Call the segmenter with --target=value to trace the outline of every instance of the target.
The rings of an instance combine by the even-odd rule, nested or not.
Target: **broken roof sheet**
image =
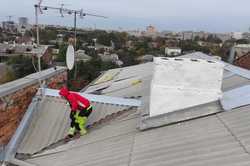
[[[145,63],[147,64],[142,64],[123,68],[112,70],[110,70],[104,73],[101,77],[89,86],[88,87],[88,88],[83,91],[86,93],[94,93],[94,92],[99,90],[101,95],[102,94],[103,94],[111,96],[128,97],[137,96],[142,96],[138,93],[142,92],[142,91],[139,87],[139,90],[135,91],[136,89],[134,88],[137,88],[149,81],[151,80],[153,68],[153,64],[151,63]],[[108,79],[104,81],[103,77],[111,78],[113,79]],[[101,83],[97,84],[94,83],[99,82],[100,82],[99,79],[101,80]],[[116,73],[114,77],[113,75],[114,71]],[[141,80],[146,80],[144,81],[139,81]],[[139,92],[137,93],[133,93],[135,92]],[[111,75],[113,76],[108,76]]]

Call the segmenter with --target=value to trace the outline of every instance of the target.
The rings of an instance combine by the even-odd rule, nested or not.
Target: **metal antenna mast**
[[[82,20],[85,16],[89,16],[103,18],[108,18],[105,16],[95,14],[87,13],[83,12],[83,9],[77,10],[70,9],[66,8],[64,8],[65,4],[61,4],[61,7],[54,7],[41,5],[42,1],[43,0],[39,0],[39,3],[35,5],[36,15],[37,34],[37,45],[39,45],[39,33],[38,16],[38,12],[39,10],[41,14],[43,14],[43,10],[47,10],[49,9],[59,11],[59,12],[61,15],[61,17],[64,17],[64,14],[68,14],[69,15],[74,14],[74,48],[76,52],[76,44],[77,44],[76,40],[77,34],[76,30],[77,26],[77,16],[79,16]],[[76,76],[77,66],[75,64],[75,73],[74,75],[76,79]]]

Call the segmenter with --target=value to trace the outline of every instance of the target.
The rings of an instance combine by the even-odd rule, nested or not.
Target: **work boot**
[[[68,130],[68,135],[73,137],[74,135],[76,130],[75,127],[70,127],[69,132]]]

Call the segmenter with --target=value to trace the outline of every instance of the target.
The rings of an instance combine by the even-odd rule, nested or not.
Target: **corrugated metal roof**
[[[222,87],[222,91],[224,92],[240,87],[246,85],[250,85],[250,80],[245,78],[238,75],[234,75],[228,78],[224,78],[223,80]]]
[[[32,121],[23,140],[18,149],[17,153],[28,154],[33,154],[64,138],[66,136],[69,125],[69,120],[70,122],[69,116],[70,110],[69,112],[69,107],[63,99],[52,97],[45,97],[39,105],[37,113],[33,116]],[[88,121],[88,125],[91,125],[103,119],[109,115],[125,110],[129,108],[129,106],[125,106],[109,104],[93,102],[93,107],[94,111],[90,116]]]
[[[93,102],[100,103],[110,104],[114,105],[129,106],[134,106],[136,107],[141,106],[141,101],[133,99],[127,99],[114,97],[101,95],[97,95],[82,93],[77,93],[85,97],[91,101]],[[59,92],[59,90],[44,88],[43,91],[45,96],[47,96],[60,97]]]
[[[250,104],[250,85],[246,85],[248,86],[243,86],[239,88],[234,89],[230,91],[228,91],[223,94],[223,98],[221,100],[222,105],[225,110],[231,110],[231,109]]]
[[[86,166],[111,165],[136,166],[142,165],[149,166],[173,166],[208,166],[212,165],[229,166],[246,166],[250,164],[250,156],[246,150],[250,141],[248,141],[250,137],[249,130],[250,112],[245,109],[232,112],[225,112],[220,114],[181,123],[175,125],[167,126],[142,132],[135,130],[136,126],[136,122],[138,119],[138,115],[131,116],[132,119],[121,119],[112,121],[112,122],[92,131],[87,135],[69,144],[59,148],[53,151],[41,154],[31,159],[26,162],[39,165],[64,166],[78,166],[82,165]]]
[[[142,92],[144,92],[140,89],[143,88],[145,84],[148,87],[147,85],[150,83],[153,72],[153,63],[145,63],[147,64],[142,64],[123,68],[114,70],[107,71],[107,74],[111,73],[116,73],[114,77],[111,78],[113,79],[107,79],[106,81],[102,81],[105,79],[99,78],[102,80],[101,83],[96,85],[90,86],[83,92],[85,93],[92,93],[98,90],[100,90],[100,94],[103,94],[111,96],[125,97],[129,97],[142,96]],[[104,73],[103,76],[106,77],[106,73]],[[95,81],[98,82],[98,80]]]
[[[90,129],[90,133],[79,139],[59,147],[47,150],[25,161],[37,165],[65,166],[96,165],[112,165],[135,166],[139,165],[158,166],[209,166],[213,165],[228,166],[246,166],[250,165],[250,138],[249,125],[250,117],[249,106],[241,107],[230,112],[225,112],[175,124],[141,132],[137,129],[139,125],[140,119],[144,114],[138,110],[131,110],[116,118]],[[102,91],[112,96],[131,97],[141,95],[141,99],[143,103],[141,110],[146,111],[149,107],[149,100],[150,94],[149,90],[152,73],[152,63],[130,67],[129,71],[123,70],[113,79],[119,80],[119,84],[113,80],[108,83],[108,88]],[[223,92],[249,83],[245,76],[240,74],[229,76],[231,71],[229,70],[228,76],[223,78]],[[208,105],[203,105],[194,109],[213,111],[220,108],[219,103],[211,103]],[[130,82],[126,79],[138,78],[137,71],[142,75],[142,82],[133,86],[125,86]],[[110,110],[105,105],[99,110]],[[133,70],[134,67],[138,69]]]
[[[201,52],[194,52],[196,53],[187,54],[180,57],[187,58],[196,58],[208,60],[214,61],[218,61],[224,64],[226,66],[223,68],[229,71],[242,77],[244,77],[248,79],[250,79],[250,71],[246,69],[241,68],[237,66],[232,65],[230,64],[217,59],[216,57],[212,56],[210,56]]]

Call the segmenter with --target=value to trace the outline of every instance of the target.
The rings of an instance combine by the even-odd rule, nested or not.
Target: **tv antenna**
[[[40,0],[37,2],[39,3],[34,5],[35,9],[36,18],[37,42],[38,47],[39,45],[39,29],[38,20],[39,14],[43,14],[43,11],[49,10],[53,10],[58,11],[62,18],[66,14],[70,15],[74,14],[74,51],[76,51],[76,39],[77,35],[76,31],[77,23],[77,16],[79,16],[82,20],[85,16],[89,16],[103,18],[108,18],[105,16],[89,13],[84,12],[83,9],[77,10],[66,8],[65,9],[65,4],[62,3],[60,6],[61,7],[54,7],[50,6],[42,5],[42,1],[44,0]],[[74,76],[76,79],[76,75],[77,67],[75,64],[75,72]],[[39,64],[39,72],[41,69],[40,64],[40,60],[38,60]]]

